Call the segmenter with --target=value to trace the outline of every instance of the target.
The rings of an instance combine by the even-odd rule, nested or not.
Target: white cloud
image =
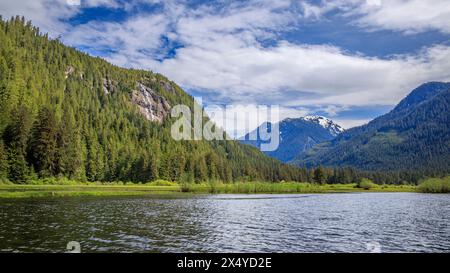
[[[314,14],[315,17],[320,17],[332,10],[339,10],[344,13],[344,16],[351,17],[355,24],[370,30],[378,30],[383,29],[399,31],[407,33],[411,33],[422,32],[430,30],[437,30],[446,33],[450,33],[450,25],[449,21],[450,15],[450,2],[447,0],[355,0],[324,0],[319,4],[314,5],[305,0],[300,1],[306,6],[305,11]]]
[[[357,21],[360,25],[370,27],[403,31],[410,32],[421,32],[429,30],[438,30],[445,33],[450,33],[450,2],[447,0],[429,0],[425,1],[421,0],[382,0],[379,5],[367,5],[360,7],[360,12],[364,15]]]
[[[349,129],[355,127],[361,126],[366,124],[370,122],[370,120],[368,119],[334,119],[333,121],[341,126],[345,129]]]
[[[441,46],[429,48],[415,56],[399,56],[389,59],[374,58],[347,54],[336,47],[296,45],[285,42],[270,48],[261,48],[253,45],[241,46],[242,41],[234,37],[217,37],[213,42],[218,46],[209,48],[187,47],[180,50],[175,58],[166,60],[159,64],[157,69],[183,85],[193,88],[220,90],[222,95],[239,100],[259,101],[260,97],[270,101],[284,95],[283,90],[292,90],[289,104],[293,106],[315,104],[360,105],[387,104],[395,104],[408,92],[421,83],[432,80],[450,81],[450,48]],[[312,92],[316,95],[312,97],[304,97],[302,91]],[[291,95],[298,91],[297,99]]]
[[[23,16],[28,20],[32,20],[35,25],[39,26],[42,31],[48,32],[54,36],[67,31],[67,25],[61,23],[60,19],[68,18],[76,14],[78,7],[75,5],[69,5],[66,0],[55,0],[51,1],[47,0],[2,0],[0,3],[0,9],[1,15],[7,19],[10,17],[18,15]]]
[[[79,46],[89,46],[97,51],[106,50],[115,50],[116,52],[113,57],[115,63],[119,62],[123,59],[135,60],[154,58],[158,57],[157,51],[162,45],[161,36],[167,33],[168,29],[168,23],[165,19],[164,15],[155,15],[150,17],[144,16],[140,16],[134,17],[124,23],[92,21],[87,24],[81,25],[75,28],[64,36],[64,41],[72,45]]]
[[[93,7],[98,7],[100,6],[114,8],[118,8],[122,5],[117,1],[115,0],[81,0],[81,1],[84,6]]]
[[[114,0],[0,0],[0,14],[7,19],[15,15],[24,16],[28,20],[32,20],[33,24],[40,27],[41,31],[49,33],[51,37],[55,37],[64,33],[70,32],[71,26],[63,21],[73,17],[79,12],[81,8],[90,7],[98,7],[102,6],[112,8],[119,8],[121,5],[118,1]]]

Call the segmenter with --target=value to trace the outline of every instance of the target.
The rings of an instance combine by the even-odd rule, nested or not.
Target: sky
[[[15,15],[23,15],[53,37],[59,37],[66,44],[95,56],[99,56],[119,66],[151,70],[163,74],[178,84],[192,95],[202,97],[204,105],[220,104],[249,105],[280,105],[280,119],[315,114],[329,117],[346,128],[361,125],[387,112],[416,87],[428,81],[450,81],[450,0],[250,0],[246,1],[158,0],[0,0],[0,14],[5,18]]]

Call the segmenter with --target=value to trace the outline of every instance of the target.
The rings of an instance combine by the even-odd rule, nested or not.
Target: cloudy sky
[[[308,114],[317,114],[329,117],[346,127],[360,125],[377,116],[386,113],[415,87],[426,81],[450,81],[450,0],[264,0],[235,1],[173,0],[1,0],[0,13],[4,18],[17,14],[25,16],[53,37],[61,36],[63,42],[96,56],[100,56],[119,66],[147,69],[162,73],[179,84],[192,95],[202,96],[204,104],[280,104],[281,117],[296,117]]]

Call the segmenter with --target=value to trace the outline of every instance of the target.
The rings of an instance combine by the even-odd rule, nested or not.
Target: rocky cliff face
[[[110,79],[108,78],[110,77],[107,77],[103,79],[103,90],[106,95],[107,95],[114,92],[116,88],[117,84],[116,82]]]
[[[163,97],[157,94],[150,88],[146,86],[141,83],[137,83],[137,90],[133,90],[132,95],[132,102],[137,105],[140,111],[144,116],[147,120],[154,121],[161,123],[170,113],[171,107],[167,100]]]

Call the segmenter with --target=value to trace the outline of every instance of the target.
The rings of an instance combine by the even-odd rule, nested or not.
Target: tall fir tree
[[[32,121],[31,120],[31,114],[26,106],[21,104],[13,109],[10,116],[10,120],[9,124],[5,129],[3,137],[4,137],[4,143],[6,147],[6,151],[9,164],[8,177],[11,181],[24,182],[26,181],[27,177],[30,173],[30,169],[27,162],[26,153]]]
[[[32,160],[35,171],[42,177],[53,176],[57,174],[57,163],[58,147],[57,142],[58,130],[58,126],[54,111],[48,107],[44,107],[39,112],[35,123],[32,130],[32,140],[31,140],[29,153]]]
[[[314,182],[318,183],[319,184],[325,184],[326,182],[326,177],[325,173],[324,168],[320,166],[316,170],[315,168],[314,175]]]
[[[4,140],[0,139],[0,181],[6,180],[7,179],[8,169],[8,162],[7,157],[6,150],[4,146],[3,141]]]
[[[73,111],[70,107],[69,109],[64,109],[62,118],[57,137],[57,144],[58,148],[57,153],[58,164],[57,162],[58,173],[62,174],[70,178],[75,179],[80,179],[84,177],[82,165],[83,163],[81,141],[79,130],[76,126]]]

